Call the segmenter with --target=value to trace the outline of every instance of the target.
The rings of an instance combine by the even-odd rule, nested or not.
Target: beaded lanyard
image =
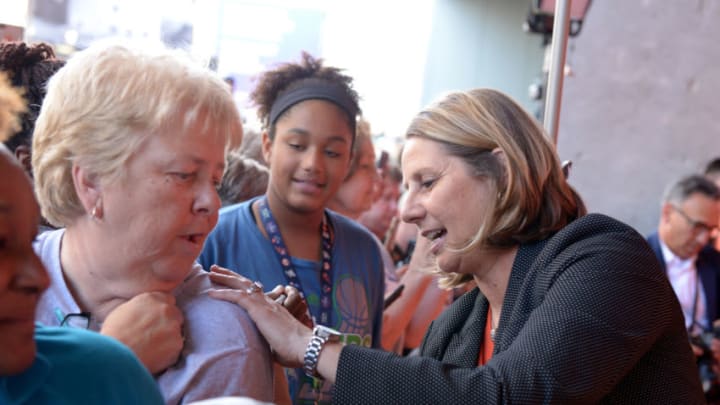
[[[298,289],[302,297],[305,298],[304,291],[290,258],[289,253],[280,233],[278,225],[272,214],[267,202],[267,197],[263,197],[258,200],[258,205],[261,221],[278,257],[286,279],[288,284]],[[321,301],[320,324],[324,325],[328,325],[330,318],[332,282],[330,271],[331,267],[331,258],[332,242],[326,217],[324,214],[321,228],[322,242],[322,264],[320,277],[321,285]],[[313,315],[313,322],[317,323],[315,318]]]

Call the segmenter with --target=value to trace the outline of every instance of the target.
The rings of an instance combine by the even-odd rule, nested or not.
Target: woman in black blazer
[[[216,267],[212,279],[234,289],[213,291],[212,296],[235,302],[247,310],[272,347],[278,360],[287,366],[305,365],[306,372],[335,382],[335,403],[564,403],[703,403],[703,396],[678,301],[644,238],[625,224],[599,214],[585,215],[584,203],[564,178],[556,152],[537,123],[516,103],[501,92],[485,89],[452,93],[419,113],[410,124],[402,156],[403,175],[408,194],[401,218],[417,225],[444,278],[443,285],[451,288],[473,281],[478,286],[458,300],[429,327],[418,357],[399,357],[393,354],[335,342],[333,332],[320,327],[312,331],[295,320],[282,306],[252,289],[251,281]]]

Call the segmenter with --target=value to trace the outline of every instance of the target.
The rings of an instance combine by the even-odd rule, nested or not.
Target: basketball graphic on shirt
[[[368,323],[369,313],[367,305],[368,299],[364,284],[361,280],[356,280],[349,276],[346,276],[337,281],[335,291],[335,300],[337,308],[341,318],[341,326],[338,328],[345,333],[353,333],[363,335]]]

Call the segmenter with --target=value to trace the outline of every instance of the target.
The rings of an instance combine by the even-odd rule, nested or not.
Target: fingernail
[[[275,301],[275,302],[280,304],[282,305],[287,297],[285,294],[282,294],[276,298]]]

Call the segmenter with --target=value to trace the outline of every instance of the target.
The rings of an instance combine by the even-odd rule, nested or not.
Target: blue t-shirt
[[[113,339],[94,332],[71,328],[47,327],[37,324],[35,335],[37,350],[36,358],[32,366],[21,374],[7,377],[0,377],[0,404],[6,405],[23,404],[155,404],[164,404],[163,398],[153,378],[127,347]]]
[[[328,326],[342,332],[344,343],[380,348],[384,287],[384,268],[377,245],[368,231],[354,221],[328,210],[328,214],[334,237],[331,264],[333,286],[332,293],[332,309]],[[222,208],[217,226],[207,239],[198,261],[207,269],[214,264],[230,269],[253,280],[258,280],[269,290],[280,284],[288,284],[274,248],[257,227],[251,209],[254,200]],[[320,262],[292,258],[292,262],[304,291],[312,315],[319,320],[320,304]],[[313,387],[313,380],[303,374],[302,369],[288,370],[290,394],[295,403],[313,403],[319,398],[323,402],[330,402],[332,398],[332,384],[324,384],[317,392]]]

